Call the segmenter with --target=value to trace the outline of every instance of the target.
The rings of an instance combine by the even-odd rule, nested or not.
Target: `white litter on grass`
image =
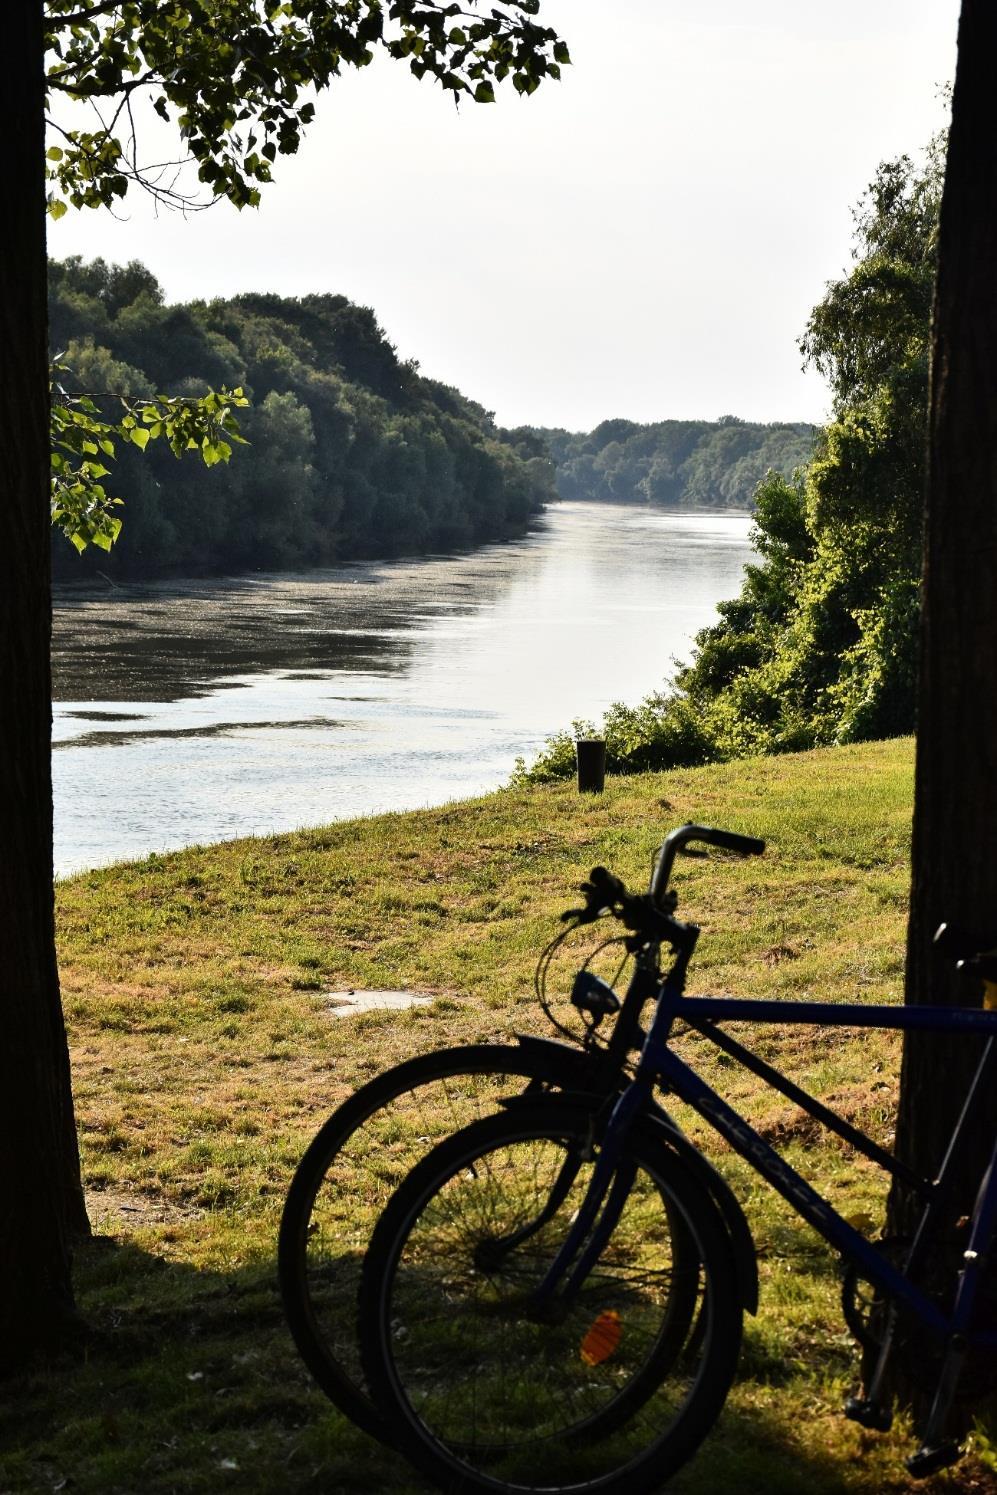
[[[397,990],[391,991],[345,989],[325,993],[324,997],[332,1016],[342,1017],[361,1012],[383,1010],[403,1010],[430,1003],[433,999],[430,995]]]

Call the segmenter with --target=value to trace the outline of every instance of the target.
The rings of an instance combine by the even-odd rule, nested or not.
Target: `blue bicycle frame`
[[[601,1140],[598,1160],[584,1201],[539,1290],[540,1299],[562,1290],[569,1295],[580,1286],[616,1227],[632,1180],[619,1166],[630,1126],[642,1112],[655,1108],[654,1091],[657,1086],[687,1102],[833,1246],[892,1301],[890,1323],[866,1406],[874,1407],[881,1391],[898,1302],[904,1305],[947,1346],[925,1446],[937,1437],[969,1346],[997,1349],[997,1333],[972,1329],[973,1309],[983,1270],[997,1230],[997,1142],[980,1185],[952,1311],[948,1315],[911,1280],[931,1242],[931,1232],[944,1207],[961,1140],[997,1063],[997,1011],[965,1008],[870,1006],[731,998],[687,997],[683,994],[686,961],[682,957],[654,994],[655,1014],[643,1044],[635,1078],[617,1098]],[[964,1033],[989,1038],[936,1180],[925,1180],[716,1026],[723,1020]],[[668,1046],[676,1018],[690,1025],[894,1176],[902,1178],[926,1203],[902,1271],[845,1219],[802,1176]],[[623,1013],[639,1011],[641,975],[637,973]]]
[[[975,1009],[841,1005],[728,998],[669,997],[667,982],[643,1050],[634,1085],[661,1084],[695,1109],[837,1250],[857,1263],[863,1275],[895,1299],[906,1303],[927,1326],[943,1335],[966,1332],[980,1262],[991,1242],[997,1217],[997,1143],[986,1171],[966,1252],[967,1261],[952,1317],[948,1317],[808,1183],[793,1167],[667,1046],[670,1029],[677,1016],[712,1039],[714,1023],[725,1020],[889,1029],[977,1033],[990,1038],[937,1179],[931,1184],[913,1177],[897,1161],[795,1086],[777,1087],[891,1173],[904,1174],[928,1202],[944,1195],[958,1146],[974,1102],[996,1056],[992,1040],[997,1034],[997,1012]],[[751,1061],[746,1067],[767,1071],[766,1078],[783,1080],[725,1034],[724,1051]],[[972,1342],[997,1348],[997,1333],[980,1333]]]

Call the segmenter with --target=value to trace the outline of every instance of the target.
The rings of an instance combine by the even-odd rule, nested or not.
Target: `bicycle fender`
[[[577,1083],[579,1078],[593,1068],[593,1058],[582,1050],[555,1039],[545,1037],[516,1033],[514,1038],[519,1047],[537,1054],[543,1054],[551,1070],[551,1079],[559,1085],[564,1077]]]
[[[721,1215],[731,1242],[743,1307],[753,1316],[758,1312],[759,1286],[756,1249],[751,1231],[739,1201],[726,1181],[713,1165],[684,1134],[678,1124],[657,1104],[654,1111],[642,1118],[658,1133],[666,1146],[674,1150],[709,1192]]]
[[[572,1047],[560,1041],[531,1035],[515,1034],[517,1044],[538,1057],[542,1055],[546,1072],[545,1079],[555,1086],[563,1098],[591,1106],[598,1102],[605,1105],[607,1116],[615,1098],[629,1083],[629,1077],[623,1073],[616,1075],[614,1088],[608,1089],[600,1073],[604,1057],[601,1053],[596,1055]],[[520,1101],[533,1102],[528,1094],[521,1097],[509,1098],[501,1103],[506,1110]]]

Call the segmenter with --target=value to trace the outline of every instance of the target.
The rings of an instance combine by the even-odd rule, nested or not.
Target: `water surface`
[[[56,866],[60,873],[188,844],[321,823],[363,813],[420,807],[488,790],[507,781],[517,755],[531,756],[549,733],[580,717],[596,718],[614,700],[635,701],[662,684],[720,601],[736,594],[750,550],[746,516],[666,514],[629,506],[562,503],[525,539],[463,555],[367,564],[303,573],[56,590],[54,752]]]

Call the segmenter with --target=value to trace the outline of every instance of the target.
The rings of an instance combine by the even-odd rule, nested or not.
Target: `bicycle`
[[[571,999],[588,1020],[590,1045],[602,1020],[613,1017],[598,1096],[508,1096],[499,1113],[472,1124],[435,1147],[397,1188],[374,1230],[362,1269],[358,1322],[368,1386],[400,1449],[444,1490],[605,1495],[655,1488],[691,1457],[720,1413],[736,1369],[743,1313],[753,1309],[757,1286],[751,1235],[738,1206],[711,1182],[712,1169],[653,1098],[655,1085],[675,1094],[731,1144],[847,1261],[846,1318],[879,1355],[865,1395],[850,1400],[845,1413],[868,1428],[886,1429],[891,1421],[883,1390],[892,1352],[912,1328],[936,1350],[934,1397],[922,1445],[907,1463],[914,1475],[928,1475],[960,1456],[944,1429],[967,1355],[995,1358],[997,1336],[977,1311],[997,1227],[997,1145],[941,1298],[932,1283],[954,1167],[997,1061],[997,1013],[976,1008],[909,1008],[684,996],[686,973],[700,930],[675,918],[676,894],[668,887],[676,852],[695,839],[747,855],[763,851],[763,842],[691,824],[669,834],[658,855],[648,895],[632,895],[605,869],[593,870],[582,908],[566,915],[574,925],[608,912],[623,922],[634,969],[624,1000],[589,971],[579,973]],[[937,1180],[923,1179],[717,1026],[730,1020],[965,1032],[988,1038]],[[868,1241],[668,1046],[676,1020],[683,1021],[924,1199],[920,1224],[904,1246]],[[985,978],[997,980],[997,960],[948,932],[949,946]],[[626,1081],[626,1060],[639,1048],[636,1073]],[[663,975],[659,955],[666,943],[674,958]],[[654,1007],[646,1033],[640,1019],[647,1004]],[[874,1288],[871,1306],[861,1295],[862,1282]]]
[[[286,1196],[278,1237],[278,1280],[286,1321],[300,1356],[321,1389],[357,1426],[386,1443],[393,1437],[368,1393],[357,1336],[356,1307],[362,1263],[374,1224],[396,1187],[437,1141],[463,1128],[470,1121],[498,1112],[512,1094],[538,1099],[550,1093],[569,1093],[593,1103],[621,1085],[624,1075],[615,1055],[531,1035],[517,1035],[516,1045],[491,1043],[457,1046],[416,1056],[369,1080],[331,1113],[303,1153]],[[739,1209],[726,1183],[706,1168],[701,1175],[731,1229],[739,1230]],[[676,1129],[672,1145],[687,1146]],[[545,959],[561,941],[560,936],[544,953]]]

